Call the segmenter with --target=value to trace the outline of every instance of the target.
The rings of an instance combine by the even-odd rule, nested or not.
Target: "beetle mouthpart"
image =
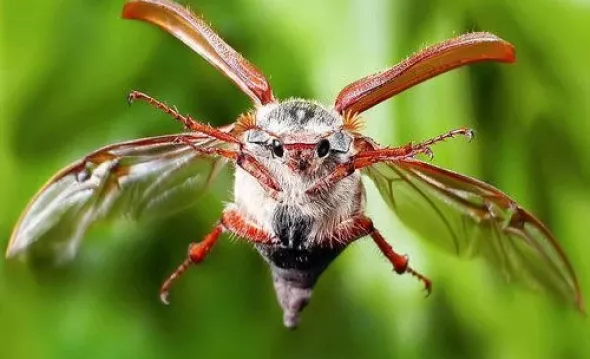
[[[304,171],[308,169],[310,165],[310,163],[306,160],[301,159],[301,160],[298,161],[297,167],[300,171]]]
[[[288,167],[294,172],[304,172],[310,168],[311,164],[310,160],[304,159],[291,159],[288,163]]]
[[[297,172],[304,172],[308,170],[311,166],[314,155],[314,149],[297,150],[294,150],[289,153],[288,166],[292,171]]]
[[[167,291],[162,291],[160,294],[160,299],[161,303],[165,305],[169,305],[170,304],[169,297],[169,292]]]

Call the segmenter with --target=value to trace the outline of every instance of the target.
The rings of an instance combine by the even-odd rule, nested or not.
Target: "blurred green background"
[[[76,260],[68,266],[32,274],[20,262],[1,263],[0,274],[0,358],[191,358],[590,358],[590,322],[571,308],[517,287],[499,284],[481,262],[458,260],[435,250],[403,228],[380,200],[369,180],[369,212],[386,237],[435,283],[433,295],[424,301],[421,285],[409,276],[397,276],[370,241],[361,241],[346,251],[322,277],[298,331],[285,331],[266,265],[246,243],[222,240],[205,263],[189,272],[173,289],[169,308],[159,303],[157,293],[162,280],[183,260],[188,242],[200,239],[211,227],[230,195],[231,175],[227,172],[192,209],[156,221],[102,226],[90,232]],[[368,132],[381,143],[400,144],[429,137],[464,124],[477,130],[476,141],[452,140],[435,147],[435,163],[484,179],[506,191],[546,222],[560,240],[576,269],[583,289],[590,290],[590,220],[590,66],[590,1],[511,0],[345,0],[314,1],[228,0],[187,1],[196,12],[204,14],[224,38],[266,73],[280,99],[292,96],[315,98],[329,105],[341,88],[357,78],[391,65],[424,46],[467,31],[489,30],[512,42],[517,50],[517,65],[480,64],[449,73],[410,90],[366,113]],[[235,87],[179,41],[149,25],[119,19],[123,1],[29,0],[2,0],[0,10],[0,236],[5,244],[18,215],[38,188],[58,169],[100,146],[128,139],[178,132],[180,128],[171,118],[140,103],[129,108],[124,98],[131,89],[144,91],[199,119],[219,125],[229,123],[248,108],[250,102]]]

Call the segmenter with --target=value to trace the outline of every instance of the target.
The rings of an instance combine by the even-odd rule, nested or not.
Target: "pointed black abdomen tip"
[[[326,268],[342,251],[345,247],[327,248],[320,247],[304,249],[290,248],[274,245],[264,245],[260,244],[255,247],[269,264],[272,274],[274,287],[278,301],[283,311],[283,321],[285,328],[294,329],[298,326],[300,319],[300,314],[310,301],[313,288],[318,278]],[[301,243],[303,242],[290,236],[288,243]]]
[[[293,330],[297,329],[297,328],[299,324],[300,318],[299,314],[294,315],[291,313],[284,313],[283,318],[283,323],[286,329]]]
[[[312,292],[313,283],[305,279],[298,280],[294,278],[284,277],[285,272],[280,271],[273,271],[273,281],[278,301],[283,310],[283,323],[286,328],[291,330],[296,329],[299,324],[301,311],[306,307],[310,300]]]
[[[296,329],[299,325],[301,312],[308,305],[312,292],[312,288],[300,288],[292,287],[286,292],[279,292],[277,289],[277,295],[283,311],[283,323],[286,328],[292,330]]]

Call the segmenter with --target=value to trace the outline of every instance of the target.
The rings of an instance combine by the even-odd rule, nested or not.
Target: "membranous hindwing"
[[[506,281],[519,282],[534,289],[545,291],[559,298],[573,303],[581,309],[583,305],[578,282],[571,265],[554,237],[540,221],[499,190],[483,182],[413,159],[406,159],[387,163],[380,163],[367,168],[365,172],[375,183],[385,201],[403,222],[425,239],[446,250],[459,256],[484,257]]]
[[[7,256],[15,256],[25,252],[30,255],[45,258],[55,258],[58,262],[73,257],[81,239],[91,225],[101,220],[120,218],[145,219],[181,209],[195,202],[200,191],[204,190],[223,165],[223,161],[198,151],[198,149],[220,146],[219,142],[204,136],[181,134],[143,139],[107,146],[92,153],[62,170],[47,183],[31,201],[14,230],[7,251]]]

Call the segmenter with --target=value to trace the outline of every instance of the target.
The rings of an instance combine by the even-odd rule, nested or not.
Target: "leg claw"
[[[432,284],[430,280],[426,280],[424,283],[424,289],[426,292],[425,298],[427,298],[431,295],[432,291]]]
[[[418,279],[419,280],[424,284],[424,289],[426,292],[426,296],[424,297],[428,298],[430,295],[432,291],[432,282],[427,278],[421,274],[412,269],[413,268],[408,267],[407,272]]]
[[[132,91],[128,94],[127,99],[127,100],[129,107],[137,98],[138,92],[136,91]]]
[[[169,292],[167,291],[161,291],[160,294],[160,301],[165,305],[169,305],[170,303],[168,298],[169,296]]]
[[[423,150],[424,155],[428,157],[430,161],[432,161],[434,157],[434,154],[430,147],[425,147]]]
[[[467,138],[469,143],[470,142],[471,142],[475,136],[475,134],[474,130],[470,129],[468,129],[465,131],[465,135]]]

